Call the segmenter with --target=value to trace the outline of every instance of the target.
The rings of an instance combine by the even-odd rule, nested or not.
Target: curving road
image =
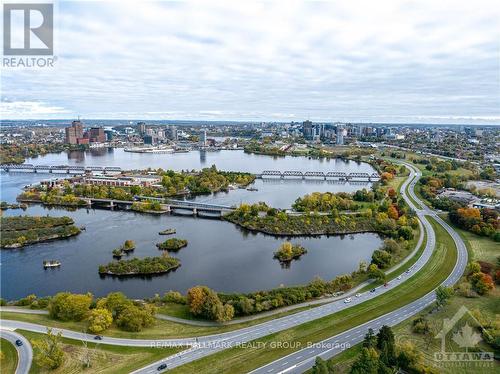
[[[376,332],[384,325],[393,326],[416,314],[435,301],[435,292],[431,291],[424,296],[396,310],[349,330],[322,341],[312,346],[293,353],[252,371],[252,373],[301,373],[313,367],[317,355],[324,359],[329,359],[343,351],[345,344],[352,346],[361,342],[370,327]],[[457,261],[452,272],[441,285],[448,286],[455,284],[460,278],[465,270],[468,256],[465,244],[458,234],[432,210],[419,200],[413,189],[421,174],[410,165],[405,163],[415,176],[411,181],[408,190],[412,198],[424,208],[418,210],[406,194],[404,185],[402,189],[403,195],[408,203],[417,213],[426,230],[428,240],[424,253],[432,252],[435,245],[435,233],[425,216],[432,216],[450,235],[454,241],[458,252]]]
[[[133,373],[149,373],[158,372],[157,367],[164,362],[170,369],[226,349],[232,347],[238,346],[264,336],[290,328],[331,314],[366,301],[390,290],[418,272],[429,261],[435,246],[435,235],[431,225],[424,217],[431,214],[452,236],[459,250],[458,261],[453,272],[443,284],[452,284],[456,282],[463,272],[467,259],[467,253],[465,247],[458,234],[428,208],[420,209],[414,206],[406,194],[406,188],[409,184],[409,193],[415,201],[420,202],[418,198],[413,194],[413,188],[420,175],[411,165],[407,164],[410,171],[410,176],[402,185],[401,192],[406,201],[416,212],[427,234],[427,242],[421,256],[411,268],[410,273],[404,273],[401,278],[392,280],[387,287],[380,286],[376,288],[376,292],[366,292],[357,297],[353,298],[351,303],[346,304],[341,300],[333,301],[314,308],[245,328],[225,333],[193,338],[171,339],[128,339],[104,337],[100,344],[106,344],[132,346],[190,346],[190,348],[140,369]],[[425,296],[399,309],[328,339],[316,346],[299,351],[267,365],[255,371],[264,373],[291,372],[303,372],[313,365],[315,357],[319,355],[325,358],[331,357],[338,353],[340,349],[330,348],[330,343],[341,342],[348,342],[353,345],[361,341],[368,328],[376,330],[385,324],[394,325],[415,314],[434,301],[434,291]],[[46,326],[23,322],[3,320],[2,325],[12,328],[20,328],[31,331],[46,333]],[[73,331],[60,329],[52,329],[56,332],[61,331],[62,335],[69,338],[84,340],[93,340],[92,336]]]
[[[18,357],[18,364],[15,373],[18,374],[28,374],[31,367],[32,360],[33,354],[32,348],[30,343],[25,337],[18,333],[0,328],[0,337],[7,340],[13,344],[17,351]],[[22,341],[23,345],[19,347],[14,343],[18,340]]]

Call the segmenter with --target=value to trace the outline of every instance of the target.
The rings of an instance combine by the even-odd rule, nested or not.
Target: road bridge
[[[100,172],[104,174],[108,174],[119,173],[122,171],[121,167],[111,166],[88,166],[66,165],[44,165],[22,164],[1,164],[0,169],[6,172],[20,172],[43,173],[55,173],[78,174],[83,174],[89,172]]]

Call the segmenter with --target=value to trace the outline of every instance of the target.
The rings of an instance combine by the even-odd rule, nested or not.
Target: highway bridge
[[[197,216],[219,217],[226,213],[230,212],[236,209],[235,207],[217,204],[201,203],[196,202],[172,199],[143,196],[134,196],[134,201],[108,199],[94,198],[80,198],[86,202],[88,206],[103,207],[112,209],[116,208],[129,209],[134,202],[143,201],[159,201],[164,212],[185,214],[186,210],[190,214]]]
[[[259,178],[278,178],[283,179],[287,178],[292,179],[311,179],[334,180],[357,181],[376,181],[380,179],[379,173],[363,173],[355,172],[357,173],[334,172],[308,171],[304,172],[300,171],[283,171],[283,172],[275,170],[266,170],[259,174],[255,174]]]
[[[105,174],[119,173],[123,170],[119,167],[111,166],[85,166],[63,165],[43,165],[21,164],[1,164],[0,169],[1,169],[7,172],[21,172],[44,173],[55,173],[78,174],[82,174],[90,172],[99,172]]]

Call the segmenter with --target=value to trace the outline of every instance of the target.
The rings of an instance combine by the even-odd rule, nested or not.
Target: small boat
[[[61,266],[61,262],[56,260],[44,260],[43,263],[44,268],[58,267]]]
[[[247,188],[247,191],[258,191],[258,189],[254,187],[251,187]]]
[[[175,234],[176,232],[176,230],[172,228],[170,228],[159,232],[159,235],[168,235]]]

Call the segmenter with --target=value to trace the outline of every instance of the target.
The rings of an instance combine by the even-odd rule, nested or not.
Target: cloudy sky
[[[500,8],[496,1],[402,1],[260,2],[234,0],[227,2],[204,1],[188,2],[65,1],[56,3],[55,24],[55,53],[57,59],[55,68],[38,69],[2,68],[1,113],[3,119],[46,118],[70,118],[80,115],[84,118],[241,120],[303,120],[423,123],[500,123],[500,28]]]

